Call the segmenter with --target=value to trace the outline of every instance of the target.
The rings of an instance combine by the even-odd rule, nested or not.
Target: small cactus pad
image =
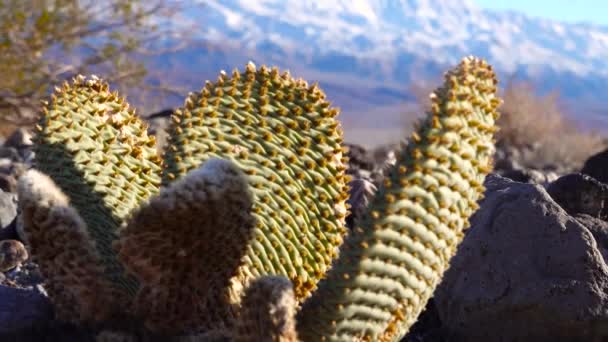
[[[37,126],[38,134],[34,137],[35,147],[35,167],[50,177],[70,199],[71,204],[85,221],[89,236],[93,238],[102,259],[106,274],[113,282],[122,284],[133,295],[138,285],[133,280],[124,278],[111,244],[121,223],[138,204],[158,191],[160,184],[161,162],[156,153],[154,138],[147,135],[145,125],[116,93],[111,93],[107,84],[96,78],[87,79],[79,75],[72,84],[64,83],[63,88],[56,88],[51,103],[44,108],[42,118]]]
[[[397,155],[397,162],[372,200],[367,212],[346,239],[337,262],[298,314],[298,335],[305,341],[348,341],[359,340],[382,341],[398,341],[416,320],[442,277],[468,225],[468,218],[478,207],[477,201],[482,197],[484,176],[491,170],[491,160],[494,150],[495,122],[498,116],[496,109],[500,102],[496,95],[496,78],[490,66],[480,59],[465,58],[457,67],[446,74],[444,85],[432,95],[432,112],[411,138],[411,142]]]
[[[251,282],[250,286],[245,291],[244,298],[241,302],[241,310],[236,330],[235,342],[263,341],[274,342],[298,342],[295,321],[296,303],[292,283],[283,276],[265,276]]]
[[[191,94],[173,118],[165,161],[166,168],[163,178],[164,184],[183,176],[209,158],[218,157],[232,160],[248,174],[249,183],[255,196],[254,213],[258,221],[255,240],[250,244],[242,274],[249,278],[267,274],[285,275],[295,284],[296,298],[301,299],[306,297],[329,267],[345,232],[344,222],[347,212],[345,202],[348,196],[345,160],[342,147],[342,131],[336,118],[338,110],[330,107],[323,92],[315,85],[309,86],[305,81],[293,79],[287,72],[280,74],[277,68],[255,67],[251,62],[242,74],[235,70],[230,77],[222,72],[215,83],[208,82],[199,93]],[[242,285],[248,281],[239,278]]]
[[[167,332],[180,332],[190,329],[212,329],[230,324],[234,316],[229,298],[230,281],[236,274],[253,236],[255,219],[251,213],[252,199],[245,174],[229,160],[210,159],[198,169],[166,188],[135,212],[115,246],[126,269],[137,277],[143,286],[135,301],[135,311],[146,319],[146,325],[152,330]]]
[[[38,263],[42,274],[46,279],[46,288],[55,307],[56,315],[63,320],[75,322],[88,321],[98,321],[109,318],[120,298],[113,289],[111,283],[103,277],[103,270],[96,249],[88,235],[86,225],[74,208],[69,205],[69,200],[49,177],[35,170],[30,170],[21,177],[18,185],[19,203],[26,241],[31,250],[33,262]]]

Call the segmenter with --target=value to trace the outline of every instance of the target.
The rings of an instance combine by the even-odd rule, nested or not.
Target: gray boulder
[[[602,337],[608,338],[608,270],[602,246],[608,237],[605,227],[594,226],[592,231],[576,218],[571,216],[556,203],[541,185],[518,183],[491,174],[486,181],[487,192],[480,209],[471,219],[471,226],[435,294],[436,308],[451,341],[595,341]]]
[[[7,227],[13,221],[17,214],[17,196],[15,193],[11,193],[5,192],[0,190],[0,229]]]
[[[608,184],[608,149],[607,149],[592,156],[584,163],[581,173],[583,173],[593,177],[599,181],[603,182]]]
[[[563,176],[553,182],[547,187],[547,191],[552,198],[570,215],[583,214],[587,214],[600,219],[608,219],[608,185],[598,181],[592,177],[579,173],[574,173]]]

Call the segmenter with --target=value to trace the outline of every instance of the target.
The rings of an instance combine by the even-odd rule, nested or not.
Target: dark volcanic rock
[[[51,304],[47,297],[40,293],[32,289],[20,289],[0,285],[0,337],[4,335],[32,329],[43,326],[53,319],[53,312]]]
[[[449,332],[448,341],[597,341],[608,336],[608,267],[602,254],[604,236],[602,227],[590,229],[562,209],[541,186],[514,182],[492,175],[486,181],[487,192],[480,209],[471,219],[471,226],[435,294],[435,303],[445,330]]]
[[[356,178],[349,183],[350,189],[350,193],[347,202],[350,206],[350,214],[346,219],[347,226],[351,229],[354,228],[355,223],[360,219],[367,208],[370,201],[377,191],[377,187],[370,179],[362,178]]]
[[[591,156],[585,163],[580,173],[586,174],[592,177],[601,182],[608,184],[608,149]]]
[[[600,182],[590,176],[578,173],[566,175],[553,182],[547,187],[547,191],[552,198],[567,212],[571,215],[582,214],[587,214],[600,219],[608,219],[608,185]]]
[[[373,156],[369,155],[365,148],[358,145],[350,144],[346,144],[348,151],[346,155],[349,159],[349,170],[357,170],[361,169],[370,171],[374,169],[374,161]]]

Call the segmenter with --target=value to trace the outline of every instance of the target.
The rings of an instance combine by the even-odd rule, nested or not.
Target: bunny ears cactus
[[[104,322],[114,315],[124,315],[144,321],[149,329],[177,334],[195,331],[222,331],[242,342],[264,336],[273,341],[311,340],[398,340],[413,324],[443,275],[483,192],[483,178],[490,171],[497,115],[496,78],[490,66],[483,61],[469,56],[445,76],[445,84],[432,94],[432,112],[400,153],[396,163],[351,233],[346,230],[348,182],[338,110],[332,107],[319,87],[269,68],[248,64],[244,72],[222,73],[216,82],[207,82],[202,90],[189,96],[173,117],[167,151],[159,158],[144,125],[124,101],[101,80],[80,77],[56,91],[50,104],[44,108],[35,143],[36,167],[22,178],[19,189],[24,229],[31,252],[46,277],[51,298],[63,319],[82,322]],[[266,306],[259,302],[268,296]]]

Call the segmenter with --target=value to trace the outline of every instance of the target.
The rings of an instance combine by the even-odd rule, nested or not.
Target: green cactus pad
[[[335,117],[339,112],[325,100],[325,94],[315,85],[309,86],[305,81],[293,79],[289,73],[263,67],[258,69],[250,62],[243,74],[235,70],[230,77],[223,72],[215,83],[208,82],[200,92],[191,95],[186,99],[184,108],[177,111],[169,131],[170,138],[165,156],[165,170],[162,181],[166,184],[181,177],[210,158],[217,157],[232,160],[248,174],[248,180],[255,197],[254,212],[258,222],[255,239],[251,244],[240,276],[248,279],[268,274],[284,275],[294,283],[297,298],[301,299],[307,296],[328,268],[345,233],[344,220],[347,213],[345,202],[348,195],[345,160],[342,147],[342,130]],[[241,278],[235,281],[235,288],[248,281]]]
[[[130,212],[151,195],[157,193],[160,185],[161,161],[156,154],[154,138],[147,135],[145,124],[137,118],[133,110],[129,110],[127,103],[115,93],[111,93],[107,84],[96,78],[87,79],[79,75],[71,84],[65,83],[62,88],[56,88],[51,103],[44,108],[42,118],[37,126],[38,134],[34,137],[35,167],[50,177],[70,199],[72,205],[82,217],[103,261],[107,275],[114,283],[119,284],[134,295],[137,287],[136,281],[123,277],[121,268],[111,244],[122,221],[127,218]]]
[[[345,241],[336,264],[320,283],[316,292],[304,304],[298,316],[298,335],[305,341],[348,341],[359,340],[382,341],[398,341],[416,320],[439,282],[463,236],[463,230],[468,227],[468,218],[478,208],[477,201],[482,197],[484,176],[490,171],[494,149],[495,120],[499,117],[496,109],[500,102],[496,95],[496,78],[490,66],[478,59],[465,58],[455,69],[447,73],[444,85],[432,95],[432,112],[411,139],[411,143],[400,152],[397,162],[371,202],[367,212]]]

